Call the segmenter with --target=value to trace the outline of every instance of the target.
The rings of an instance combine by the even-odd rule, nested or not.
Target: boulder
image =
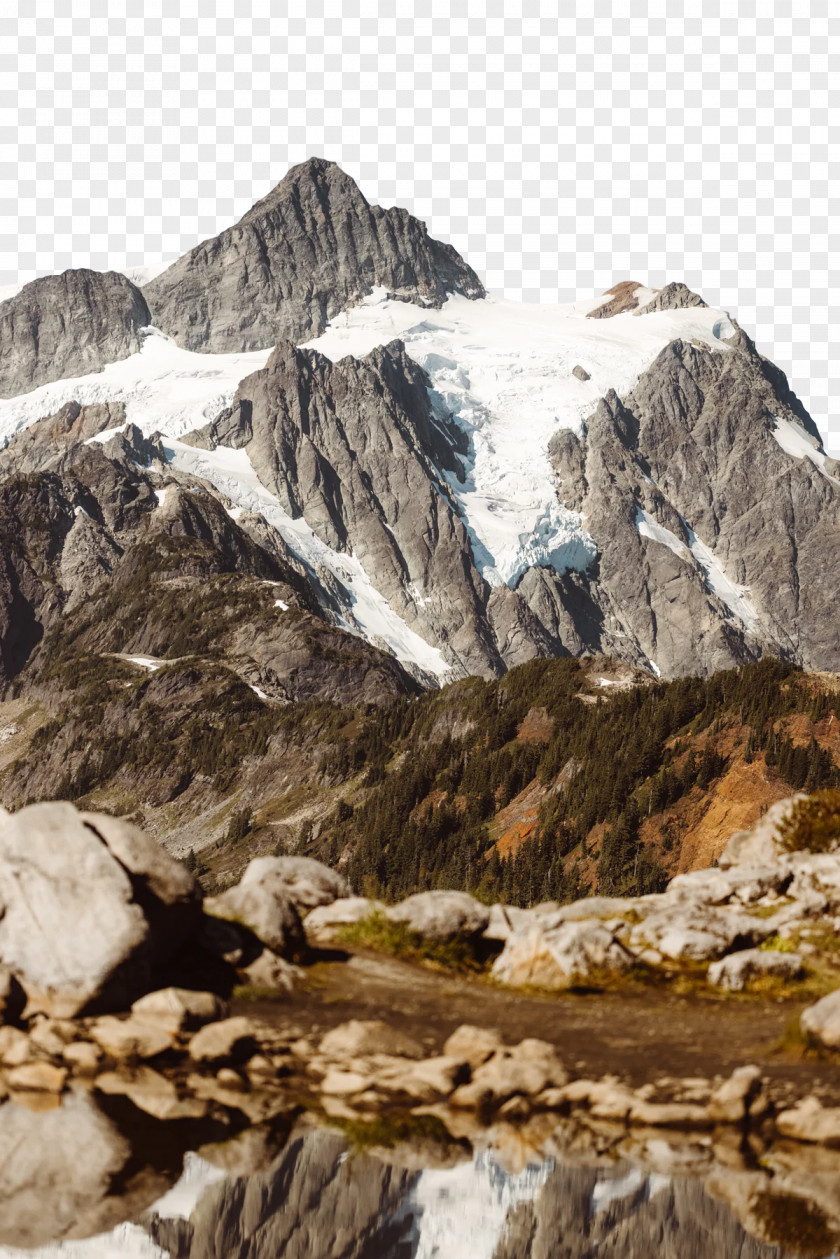
[[[256,1024],[246,1017],[238,1016],[207,1024],[192,1037],[189,1043],[189,1054],[195,1062],[220,1063],[232,1060],[243,1061],[252,1056],[258,1049],[259,1030]]]
[[[514,1095],[521,1094],[531,1097],[541,1094],[549,1087],[561,1087],[567,1083],[568,1076],[553,1046],[538,1040],[524,1040],[519,1046],[501,1049],[474,1071],[471,1081],[457,1088],[450,1098],[451,1104],[457,1107],[468,1109],[500,1104]]]
[[[96,1091],[106,1095],[126,1097],[140,1110],[157,1119],[165,1121],[180,1119],[200,1119],[206,1114],[208,1107],[206,1100],[192,1097],[180,1098],[174,1083],[148,1066],[141,1066],[127,1074],[123,1071],[105,1072],[96,1077]]]
[[[783,979],[796,979],[802,972],[802,957],[797,953],[752,948],[732,953],[709,966],[707,977],[709,984],[730,991],[743,991],[751,980],[767,977],[775,977]]]
[[[125,1181],[119,1177],[130,1158],[130,1147],[113,1122],[102,1114],[86,1090],[65,1093],[59,1106],[34,1110],[10,1103],[0,1107],[0,1245],[18,1248],[54,1247],[63,1238],[84,1237],[110,1229],[123,1216],[118,1213],[119,1199],[125,1192]]]
[[[598,920],[564,922],[558,927],[547,930],[535,928],[511,936],[493,966],[492,973],[497,980],[511,986],[532,986],[553,990],[559,990],[624,971],[635,963],[635,955],[625,947],[610,928]]]
[[[384,1054],[413,1059],[423,1059],[425,1050],[416,1040],[383,1021],[375,1020],[351,1020],[338,1026],[325,1034],[320,1043],[319,1051],[322,1057],[339,1061],[374,1054]]]
[[[835,1146],[840,1145],[840,1107],[824,1108],[816,1097],[810,1096],[793,1108],[782,1112],[776,1118],[776,1126],[781,1135],[798,1141]]]
[[[59,1094],[63,1090],[68,1074],[67,1068],[53,1065],[45,1060],[39,1060],[20,1065],[6,1072],[6,1082],[11,1091],[33,1091]]]
[[[205,910],[208,914],[243,926],[277,955],[286,956],[294,955],[302,949],[306,941],[298,910],[289,895],[287,885],[276,880],[268,879],[263,883],[245,881],[215,897],[205,900]]]
[[[369,898],[361,897],[343,897],[328,904],[322,905],[313,909],[306,915],[303,924],[308,941],[321,942],[331,941],[343,927],[354,925],[369,918],[378,913],[384,913],[385,907],[383,903]]]
[[[275,992],[291,992],[303,975],[302,969],[278,956],[269,949],[264,949],[250,965],[241,967],[239,973],[243,983],[257,989]]]
[[[81,814],[71,804],[49,803],[29,806],[1,822],[0,837],[0,962],[18,978],[29,999],[30,1006],[64,1018],[92,1008],[123,1008],[153,985],[155,976],[195,929],[200,915],[198,887],[190,874],[154,841],[129,824],[103,815]]]
[[[752,917],[734,910],[695,902],[678,901],[673,904],[665,904],[632,929],[629,946],[638,952],[651,947],[672,960],[703,961],[717,959],[732,951],[756,945],[774,931],[768,920]]]
[[[500,1035],[494,1030],[464,1024],[455,1030],[446,1041],[443,1047],[443,1054],[467,1063],[473,1071],[491,1057],[495,1052],[503,1047]]]
[[[487,927],[490,913],[489,908],[477,901],[467,893],[454,891],[430,891],[415,894],[398,904],[386,910],[387,918],[394,923],[403,924],[427,940],[441,942],[459,939],[468,939],[481,933]]]
[[[16,1066],[28,1061],[34,1056],[33,1049],[28,1036],[22,1030],[10,1026],[0,1027],[0,1064],[9,1067]]]
[[[52,1057],[61,1057],[66,1046],[77,1038],[79,1031],[78,1025],[69,1020],[61,1020],[40,1017],[32,1022],[29,1029],[29,1040],[32,1047],[45,1055]]]
[[[761,1073],[759,1067],[752,1065],[746,1065],[739,1068],[713,1092],[708,1105],[708,1112],[711,1120],[729,1123],[740,1123],[744,1121],[754,1100],[761,1090]]]
[[[170,987],[147,994],[132,1005],[132,1014],[140,1020],[157,1024],[172,1036],[185,1031],[194,1031],[206,1023],[224,1018],[228,1013],[227,1003],[214,993]]]
[[[174,1047],[174,1035],[165,1024],[153,1018],[146,1019],[133,1015],[125,1020],[108,1015],[96,1019],[89,1028],[89,1035],[108,1057],[118,1060],[150,1059]]]
[[[800,1021],[802,1029],[823,1047],[831,1049],[840,1048],[840,988],[831,993],[803,1011]]]
[[[351,889],[346,879],[337,872],[315,859],[299,856],[267,857],[258,857],[250,862],[243,876],[240,886],[258,885],[273,888],[282,888],[285,894],[302,914],[319,906],[328,905],[340,898],[351,898]]]
[[[100,1047],[92,1042],[79,1041],[66,1046],[62,1055],[64,1062],[73,1074],[84,1075],[95,1075],[103,1055]]]

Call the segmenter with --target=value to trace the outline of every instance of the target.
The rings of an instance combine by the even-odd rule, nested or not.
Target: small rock
[[[245,1060],[253,1055],[257,1049],[257,1028],[253,1021],[242,1016],[238,1016],[207,1025],[195,1034],[189,1042],[188,1051],[195,1062],[223,1062],[229,1059]]]
[[[384,1054],[421,1060],[425,1055],[423,1047],[417,1041],[381,1020],[351,1020],[331,1030],[321,1039],[320,1054],[325,1057],[338,1060],[373,1054]]]
[[[579,380],[585,382],[591,379],[591,375],[580,365],[576,365],[572,370],[572,374]]]
[[[146,1059],[155,1057],[173,1047],[173,1038],[166,1027],[155,1021],[147,1021],[135,1016],[123,1019],[112,1016],[103,1016],[92,1023],[89,1030],[90,1036],[104,1051],[109,1057],[119,1060]]]
[[[384,913],[385,907],[383,903],[372,899],[361,897],[344,897],[334,901],[330,904],[318,906],[310,911],[302,923],[308,940],[325,942],[333,939],[342,928],[356,924],[369,918],[378,913]]]
[[[833,1049],[840,1047],[840,989],[831,993],[803,1012],[800,1020],[802,1029],[811,1036],[822,1046]]]
[[[68,1020],[64,1020],[44,1018],[35,1022],[30,1031],[29,1036],[31,1045],[42,1053],[52,1057],[61,1057],[66,1046],[75,1040],[79,1030],[76,1024]]]
[[[142,1066],[129,1073],[118,1071],[101,1073],[96,1079],[96,1087],[98,1091],[107,1095],[125,1096],[140,1110],[162,1121],[181,1119],[200,1119],[207,1113],[207,1102],[193,1097],[179,1098],[175,1084],[148,1066]]]
[[[14,1068],[6,1072],[6,1082],[11,1090],[43,1092],[57,1094],[62,1092],[68,1073],[66,1068],[56,1066],[46,1061],[34,1061]]]
[[[526,1040],[513,1049],[501,1049],[474,1071],[472,1081],[456,1089],[451,1098],[452,1105],[465,1108],[474,1108],[501,1103],[515,1094],[538,1095],[549,1086],[561,1086],[566,1083],[567,1075],[553,1047],[542,1041]]]
[[[804,1142],[834,1146],[840,1145],[840,1108],[824,1108],[816,1097],[810,1096],[793,1108],[782,1112],[776,1118],[776,1125],[780,1135]]]
[[[761,1071],[756,1065],[746,1065],[736,1069],[730,1078],[726,1080],[713,1092],[708,1105],[708,1111],[712,1120],[729,1123],[742,1123],[749,1112],[751,1099],[757,1096],[761,1088]]]
[[[770,976],[786,979],[796,979],[802,973],[802,957],[799,953],[751,948],[729,954],[710,966],[707,977],[709,984],[730,991],[743,991],[752,979]]]
[[[515,1122],[527,1119],[530,1115],[532,1110],[531,1104],[527,1098],[521,1095],[515,1095],[503,1104],[499,1109],[498,1114],[500,1118]]]
[[[712,1126],[712,1120],[706,1107],[697,1104],[676,1102],[664,1103],[657,1103],[645,1100],[636,1100],[629,1110],[629,1123],[653,1127],[674,1127],[682,1129],[700,1129]]]
[[[432,1101],[439,1097],[449,1096],[453,1091],[468,1075],[463,1059],[457,1056],[453,1057],[444,1054],[416,1063],[406,1063],[406,1069],[401,1076],[406,1091],[415,1101]]]
[[[209,1022],[225,1018],[228,1012],[228,1004],[214,993],[170,987],[151,992],[133,1003],[131,1010],[133,1015],[145,1022],[153,1022],[164,1028],[173,1036],[185,1031],[192,1031]]]
[[[503,1047],[501,1038],[497,1032],[493,1030],[464,1024],[455,1030],[446,1041],[443,1047],[443,1054],[451,1058],[456,1058],[467,1063],[473,1071],[488,1060],[495,1052]]]
[[[90,1042],[76,1042],[65,1046],[62,1056],[65,1063],[72,1072],[81,1075],[95,1075],[102,1057],[102,1051],[98,1045]]]
[[[247,1068],[249,1076],[259,1076],[265,1078],[274,1078],[277,1073],[275,1066],[270,1058],[263,1054],[256,1054],[248,1061]]]
[[[369,1087],[371,1083],[371,1078],[354,1071],[347,1071],[339,1069],[333,1069],[327,1072],[320,1085],[321,1092],[330,1096],[346,1096],[361,1092]]]
[[[2,1026],[0,1030],[0,1064],[11,1067],[18,1066],[30,1060],[34,1056],[27,1034],[20,1029],[9,1026]]]
[[[275,992],[288,992],[293,991],[298,981],[304,976],[300,968],[280,957],[268,949],[264,949],[254,961],[240,970],[240,976],[245,983],[254,988]]]
[[[231,1068],[222,1067],[216,1074],[216,1078],[219,1085],[223,1088],[231,1089],[237,1091],[246,1089],[246,1082],[240,1074]]]
[[[534,1100],[534,1107],[545,1110],[562,1110],[567,1104],[567,1099],[565,1089],[556,1087],[551,1087],[542,1091]]]

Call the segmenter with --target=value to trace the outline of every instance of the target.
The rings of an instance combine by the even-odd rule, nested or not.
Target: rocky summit
[[[376,207],[336,164],[316,157],[294,168],[233,226],[142,280],[81,269],[35,280],[0,304],[0,1249],[83,1240],[137,1255],[462,1255],[470,1259],[524,1259],[573,1238],[572,1255],[735,1254],[774,1259],[835,1254],[840,1240],[840,622],[840,469],[790,384],[735,320],[675,279],[658,289],[621,277],[606,293],[561,306],[524,306],[488,294],[469,265],[406,210]]]

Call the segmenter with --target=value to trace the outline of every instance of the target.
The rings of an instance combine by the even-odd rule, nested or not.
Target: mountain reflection
[[[831,1254],[832,1240],[824,1204],[837,1180],[837,1166],[780,1164],[784,1194],[767,1195],[765,1171],[724,1167],[707,1147],[658,1138],[649,1143],[647,1164],[620,1158],[554,1132],[537,1152],[523,1131],[510,1125],[486,1132],[484,1143],[452,1135],[435,1116],[389,1131],[384,1123],[370,1127],[374,1141],[366,1143],[360,1124],[342,1131],[315,1124],[310,1117],[283,1115],[266,1127],[238,1127],[236,1120],[203,1125],[157,1121],[128,1105],[103,1107],[95,1094],[79,1089],[52,1109],[31,1111],[11,1101],[0,1106],[0,1259],[27,1256],[43,1259],[543,1259],[651,1259],[652,1255],[694,1259],[783,1259]],[[705,1159],[704,1175],[682,1175],[660,1169],[698,1161]]]

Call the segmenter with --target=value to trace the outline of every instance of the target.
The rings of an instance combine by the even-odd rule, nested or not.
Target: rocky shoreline
[[[801,796],[770,811],[752,831],[733,836],[718,868],[675,878],[663,894],[632,898],[598,898],[525,910],[482,905],[464,893],[426,891],[390,907],[355,896],[339,872],[303,857],[263,857],[252,861],[239,885],[206,900],[192,875],[153,841],[124,821],[58,804],[32,805],[0,823],[0,1164],[8,1142],[20,1143],[20,1113],[43,1116],[86,1098],[123,1101],[160,1123],[210,1124],[227,1133],[298,1119],[347,1125],[439,1123],[454,1141],[481,1142],[500,1128],[531,1144],[561,1129],[576,1141],[618,1143],[665,1139],[725,1148],[751,1177],[770,1150],[822,1151],[828,1161],[840,1159],[840,1102],[827,1104],[811,1090],[793,1094],[757,1062],[744,1062],[726,1075],[664,1076],[652,1056],[648,1080],[632,1083],[614,1071],[591,1076],[556,1036],[514,1038],[496,1028],[465,1023],[441,1037],[413,1035],[388,1018],[349,1018],[325,1030],[306,1027],[296,1008],[320,955],[339,969],[351,955],[335,945],[371,931],[386,940],[411,941],[414,951],[473,958],[475,984],[526,994],[579,993],[629,982],[691,981],[717,993],[750,993],[767,1001],[819,995],[800,1018],[802,1044],[830,1058],[840,1044],[840,975],[835,962],[835,914],[840,914],[840,855],[791,847],[789,838],[813,804]],[[242,993],[254,997],[253,1013],[242,1013]]]

